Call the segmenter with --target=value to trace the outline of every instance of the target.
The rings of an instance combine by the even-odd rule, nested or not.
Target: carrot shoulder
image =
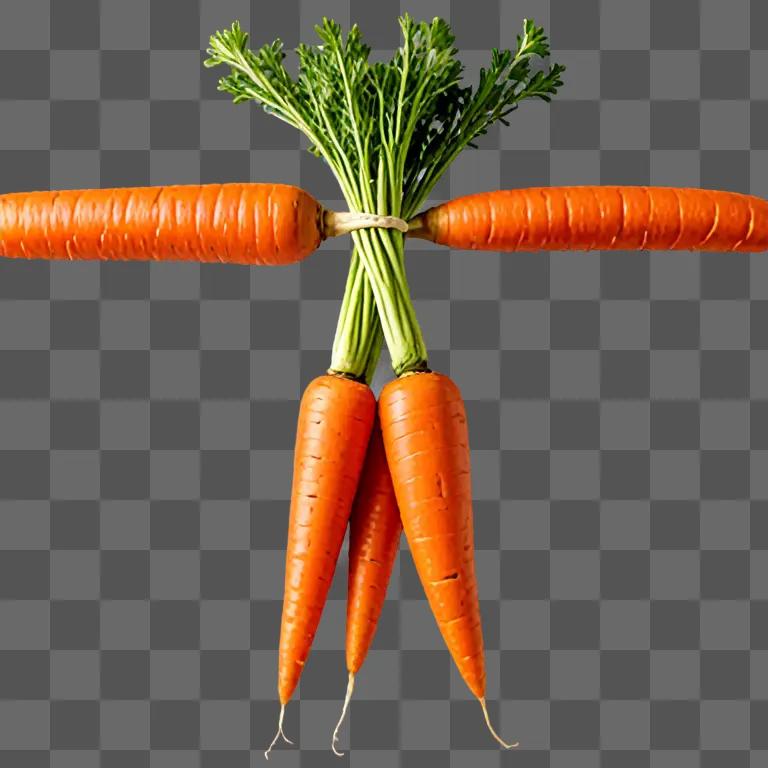
[[[178,260],[263,265],[287,264],[303,259],[318,247],[322,239],[322,207],[311,195],[297,187],[283,184],[215,184],[13,193],[0,195],[0,256],[16,258],[114,260]]]
[[[733,192],[701,189],[633,186],[574,186],[503,190],[464,196],[427,210],[410,222],[409,236],[428,239],[453,248],[503,251],[647,249],[664,250],[757,251],[768,249],[768,202],[758,197]]]

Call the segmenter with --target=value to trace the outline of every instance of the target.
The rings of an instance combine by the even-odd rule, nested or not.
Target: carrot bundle
[[[502,746],[510,748],[495,732],[488,716],[483,638],[474,561],[470,456],[465,411],[459,390],[447,376],[429,371],[427,353],[405,276],[403,233],[454,248],[507,251],[619,249],[750,251],[768,249],[768,202],[731,192],[655,187],[564,187],[497,191],[461,197],[416,215],[455,156],[528,97],[548,100],[561,84],[562,66],[533,71],[531,61],[550,55],[544,31],[526,20],[514,51],[495,51],[475,90],[463,86],[451,29],[441,19],[416,24],[406,15],[399,20],[405,42],[388,64],[371,65],[357,26],[344,38],[337,23],[325,19],[317,29],[322,45],[298,47],[299,78],[287,73],[279,40],[253,53],[238,23],[212,37],[207,66],[226,64],[231,71],[219,84],[238,101],[253,100],[306,135],[313,153],[323,158],[338,181],[350,213],[328,212],[308,192],[282,184],[223,184],[26,193],[0,196],[0,257],[54,259],[159,259],[267,265],[287,264],[305,259],[328,237],[351,231],[354,245],[329,373],[314,380],[303,395],[298,422],[286,552],[285,593],[280,633],[278,688],[280,707],[278,730],[265,756],[283,734],[283,717],[309,656],[348,523],[350,532],[346,657],[349,683],[333,746],[360,669],[371,645],[403,529],[438,628],[466,684],[480,703],[489,730]],[[397,379],[384,387],[377,407],[368,383],[385,339]]]
[[[666,250],[759,251],[768,249],[768,202],[758,197],[733,192],[702,189],[630,186],[576,186],[492,191],[460,197],[426,211],[409,222],[409,236],[426,239],[452,248],[502,251],[647,249]]]

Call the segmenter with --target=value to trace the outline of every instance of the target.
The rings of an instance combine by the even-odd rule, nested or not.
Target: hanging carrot
[[[174,260],[261,265],[279,265],[300,261],[317,249],[323,239],[364,227],[381,226],[405,229],[403,221],[388,217],[325,210],[310,194],[293,185],[260,183],[213,184],[12,193],[0,195],[0,256],[16,258],[110,260]]]
[[[453,248],[506,251],[621,249],[736,251],[759,251],[768,249],[768,200],[733,192],[701,189],[631,186],[576,186],[506,190],[467,195],[432,208],[409,221],[409,236],[427,239]]]
[[[374,636],[377,622],[383,607],[387,587],[398,549],[402,526],[391,477],[385,454],[380,426],[377,419],[372,433],[364,467],[350,519],[349,565],[346,647],[346,663],[351,674],[357,673],[364,661]]]
[[[379,399],[379,413],[385,449],[405,533],[420,580],[442,636],[465,682],[480,702],[488,728],[501,745],[508,748],[517,745],[504,743],[491,726],[485,699],[486,682],[483,640],[475,566],[469,441],[465,410],[460,391],[447,376],[431,372],[406,375],[385,385]]]
[[[281,735],[285,739],[282,727],[285,708],[297,685],[308,656],[320,619],[345,534],[354,497],[363,465],[375,415],[375,398],[370,388],[365,384],[335,375],[323,375],[311,382],[302,397],[298,420],[286,555],[285,587],[279,647],[278,676],[278,692],[281,706],[278,730],[266,756]]]
[[[335,744],[354,689],[355,676],[362,666],[373,640],[385,599],[402,532],[402,525],[384,449],[380,426],[377,419],[374,423],[364,467],[350,518],[349,555],[346,638],[346,664],[348,672],[347,690],[341,714],[332,738],[332,750],[340,756]]]

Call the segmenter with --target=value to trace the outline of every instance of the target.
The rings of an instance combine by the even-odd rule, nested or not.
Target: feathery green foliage
[[[370,52],[355,24],[344,37],[340,25],[326,18],[316,28],[319,44],[297,46],[298,73],[294,78],[286,69],[283,45],[279,39],[254,51],[248,47],[248,36],[237,23],[211,37],[206,66],[228,65],[231,72],[220,80],[219,88],[231,94],[236,102],[255,100],[269,113],[297,128],[310,140],[310,151],[326,161],[336,177],[350,210],[412,218],[423,204],[436,183],[458,154],[498,121],[502,121],[527,98],[550,99],[560,85],[564,67],[556,64],[544,69],[534,67],[550,54],[544,30],[526,19],[514,50],[493,50],[489,66],[481,71],[476,88],[462,83],[463,70],[450,26],[442,19],[416,23],[407,13],[399,19],[403,42],[388,63],[370,63]],[[369,328],[378,329],[376,305],[396,374],[426,367],[426,351],[408,292],[403,263],[403,235],[397,231],[377,229],[356,231],[352,236],[355,247],[335,347],[333,368],[362,376],[378,346]],[[361,258],[365,272],[355,262]]]

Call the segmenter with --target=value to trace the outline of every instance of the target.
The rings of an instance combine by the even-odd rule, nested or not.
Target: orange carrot
[[[430,372],[407,375],[385,385],[379,399],[379,413],[385,449],[404,529],[419,577],[443,638],[463,678],[472,692],[480,701],[489,730],[504,747],[511,747],[498,737],[490,723],[485,700],[486,681],[482,630],[475,567],[469,442],[465,410],[460,391],[447,376]]]
[[[300,261],[317,249],[323,239],[370,226],[407,228],[402,220],[385,216],[325,210],[310,194],[292,185],[260,183],[213,184],[13,193],[0,195],[0,256],[13,258],[111,260],[176,260],[261,265],[279,265]]]
[[[318,247],[321,241],[321,206],[312,196],[297,187],[278,184],[217,184],[13,193],[0,196],[0,256],[52,259],[144,260],[161,259],[249,264],[285,264],[303,259]]]
[[[409,222],[409,235],[430,240],[453,248],[503,251],[647,249],[664,250],[753,251],[768,250],[768,202],[758,197],[731,192],[700,189],[633,186],[577,186],[504,190],[464,196],[430,209]]]
[[[320,619],[345,533],[364,461],[375,415],[375,397],[367,385],[336,375],[323,375],[311,382],[302,397],[298,421],[286,557],[285,588],[279,648],[278,690],[281,707],[278,731],[266,754],[283,734],[282,725],[285,707],[295,689],[308,656]]]
[[[373,639],[384,602],[401,535],[402,525],[384,449],[380,426],[377,419],[374,424],[366,458],[350,519],[348,592],[346,634],[346,663],[348,671],[348,686],[342,711],[332,739],[332,749],[338,755],[342,754],[336,748],[337,737],[353,692],[355,676],[363,664]]]
[[[358,672],[364,661],[375,633],[376,625],[382,609],[389,580],[398,549],[402,527],[389,468],[386,460],[380,426],[377,419],[371,437],[364,467],[350,519],[348,595],[346,642],[346,662],[348,670],[353,674]]]

